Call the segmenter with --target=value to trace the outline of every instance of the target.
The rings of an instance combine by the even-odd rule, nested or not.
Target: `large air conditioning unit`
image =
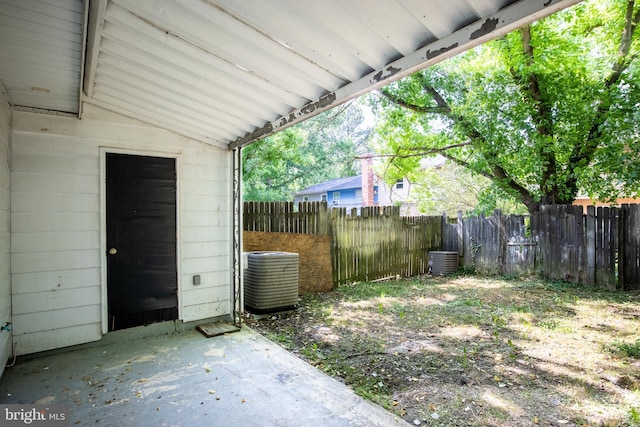
[[[245,307],[255,313],[262,313],[280,311],[291,308],[297,305],[298,301],[299,277],[299,254],[290,252],[248,252],[246,257],[247,263],[244,281],[244,297]]]

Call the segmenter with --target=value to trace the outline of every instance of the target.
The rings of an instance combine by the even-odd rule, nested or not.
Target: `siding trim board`
[[[0,82],[0,326],[4,326],[8,322],[12,322],[12,313],[11,296],[12,292],[11,273],[11,249],[10,245],[11,219],[11,177],[10,173],[11,161],[10,155],[11,151],[11,124],[12,114],[2,82]],[[5,369],[6,362],[12,354],[12,332],[4,330],[0,332],[0,377]]]

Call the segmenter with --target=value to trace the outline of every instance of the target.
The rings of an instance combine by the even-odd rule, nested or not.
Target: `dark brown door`
[[[176,250],[176,174],[175,159],[108,153],[106,159],[107,286],[109,322],[109,330],[117,330],[165,320],[173,320],[178,318]]]

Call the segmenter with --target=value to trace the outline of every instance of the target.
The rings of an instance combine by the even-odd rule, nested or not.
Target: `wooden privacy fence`
[[[331,216],[328,208],[326,202],[304,202],[298,204],[298,209],[294,211],[294,204],[290,202],[245,202],[243,208],[243,226],[245,231],[282,232],[310,234],[329,234],[329,229]]]
[[[605,290],[640,290],[640,204],[617,207],[599,207],[589,206],[585,215],[581,207],[573,206],[544,206],[531,219],[532,233],[537,236],[540,245],[539,258],[539,269],[543,276],[552,279],[560,279],[592,286]]]
[[[332,265],[334,285],[358,281],[368,281],[397,276],[407,277],[428,273],[428,251],[440,249],[442,237],[442,221],[440,217],[399,217],[399,207],[372,207],[364,208],[358,213],[356,209],[336,208],[329,210],[324,202],[302,202],[295,211],[292,203],[282,202],[245,202],[243,212],[244,231],[280,232],[314,234],[330,234],[332,243]]]
[[[518,275],[526,275],[535,273],[536,242],[527,233],[527,217],[518,215],[503,216],[500,211],[495,211],[492,216],[487,217],[483,215],[474,217],[463,218],[461,212],[454,221],[443,218],[443,250],[450,251],[457,251],[461,260],[461,265],[474,268],[479,274],[495,275],[499,274]]]
[[[440,249],[442,224],[440,217],[399,217],[399,207],[386,207],[382,209],[376,208],[362,208],[360,215],[347,215],[346,208],[332,209],[332,232],[334,267],[334,283],[339,284],[358,281],[368,281],[397,276],[408,277],[428,273],[428,251]]]
[[[254,203],[244,205],[244,230],[251,231],[327,234],[331,235],[333,280],[334,284],[373,280],[400,275],[406,277],[428,273],[428,252],[437,250],[457,251],[463,266],[473,266],[481,274],[527,275],[537,273],[549,279],[559,279],[591,286],[605,290],[640,290],[640,205],[623,205],[619,208],[588,206],[586,215],[579,206],[544,206],[531,217],[514,215],[504,216],[497,210],[493,215],[463,218],[461,213],[453,221],[443,217],[400,217],[398,207],[381,207],[363,208],[359,214],[355,208],[348,212],[345,208],[328,209],[325,202],[302,202],[295,211],[292,203]]]
[[[537,273],[548,279],[558,279],[611,291],[640,289],[640,205],[623,205],[619,208],[589,206],[585,215],[582,207],[569,205],[544,206],[530,217],[513,215],[504,217],[498,210],[492,216],[463,218],[461,214],[454,220],[443,219],[443,250],[458,251],[462,265],[475,267],[480,274],[503,274],[520,275]]]

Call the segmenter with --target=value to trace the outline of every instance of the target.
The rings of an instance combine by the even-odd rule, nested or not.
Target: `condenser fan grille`
[[[247,267],[245,271],[244,290],[245,306],[255,312],[265,312],[281,310],[295,306],[298,301],[299,275],[299,257],[298,253],[282,252],[248,252],[247,257]]]

